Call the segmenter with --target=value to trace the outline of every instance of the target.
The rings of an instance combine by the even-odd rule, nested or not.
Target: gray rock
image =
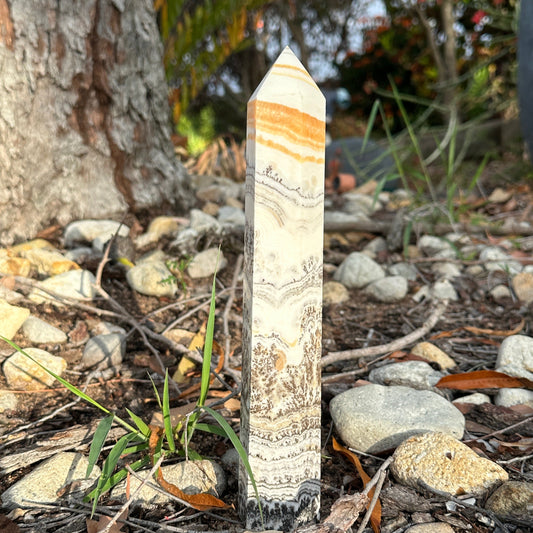
[[[382,237],[377,236],[373,239],[364,247],[362,251],[367,255],[373,259],[377,257],[378,253],[385,252],[387,251],[387,245],[386,240]]]
[[[391,470],[393,474],[400,483],[415,488],[420,488],[420,481],[437,490],[456,495],[467,493],[478,495],[484,494],[493,486],[508,479],[508,475],[502,467],[495,463],[479,456],[465,444],[447,434],[436,432],[432,432],[414,436],[403,442],[395,451],[391,465]]]
[[[3,285],[0,285],[0,299],[10,304],[13,304],[18,302],[24,298],[22,294],[16,291],[11,290]]]
[[[80,363],[80,367],[86,369],[97,367],[98,370],[114,367],[118,367],[122,362],[125,351],[125,336],[117,333],[110,333],[112,334],[100,335],[91,338],[86,345]]]
[[[343,194],[343,198],[344,202],[343,209],[346,213],[356,215],[362,214],[368,216],[372,215],[377,210],[382,208],[381,204],[379,200],[375,200],[373,196],[359,193],[355,191],[349,191]]]
[[[524,405],[533,408],[533,391],[531,390],[515,388],[503,388],[498,390],[494,403],[499,406],[510,407],[517,405]]]
[[[323,304],[338,304],[347,301],[349,298],[349,292],[343,284],[336,281],[330,281],[323,284]]]
[[[36,317],[29,316],[23,324],[22,328],[24,335],[30,342],[39,344],[48,343],[61,344],[67,342],[67,335],[58,328]]]
[[[3,363],[3,372],[9,387],[13,389],[24,390],[37,390],[49,387],[55,383],[55,378],[49,374],[36,363],[21,353],[16,351]],[[55,356],[43,350],[37,348],[29,347],[24,349],[24,351],[46,368],[58,375],[61,376],[67,367],[67,362],[61,357]]]
[[[433,273],[439,278],[444,279],[452,279],[461,276],[462,272],[458,265],[448,262],[442,262],[433,264],[432,269]]]
[[[407,362],[388,364],[379,368],[373,369],[369,374],[369,381],[382,385],[395,385],[409,387],[419,390],[432,390],[435,385],[444,375],[443,373],[435,370],[427,363],[420,361],[407,361]]]
[[[193,209],[190,213],[190,221],[189,228],[194,230],[200,234],[204,234],[210,232],[212,232],[216,234],[220,234],[222,230],[222,227],[218,220],[210,215],[207,214],[202,211],[197,209]]]
[[[418,275],[418,271],[414,265],[408,263],[400,262],[401,263],[396,263],[388,267],[388,271],[389,275],[394,276],[401,276],[410,281],[416,281]]]
[[[96,281],[94,276],[90,271],[84,270],[72,270],[46,279],[39,285],[44,289],[46,289],[62,297],[71,298],[77,300],[93,299],[95,292],[94,285]],[[36,303],[42,303],[46,301],[50,301],[59,306],[64,305],[59,301],[39,289],[35,288],[30,292],[29,299]]]
[[[30,310],[26,308],[17,306],[12,306],[6,301],[0,299],[0,334],[10,340],[14,337],[17,332],[30,315]]]
[[[423,235],[418,241],[418,247],[425,255],[429,256],[447,258],[451,259],[456,257],[456,251],[452,245],[447,240],[437,237],[429,235]]]
[[[150,296],[167,297],[173,297],[177,291],[177,286],[176,279],[172,275],[164,262],[160,261],[147,261],[136,265],[127,272],[126,277],[129,284],[132,289],[142,294]]]
[[[187,494],[194,494],[207,492],[217,497],[222,495],[226,487],[226,478],[223,470],[217,463],[207,460],[200,461],[185,461],[170,465],[165,465],[161,467],[164,479],[168,482],[175,485]],[[171,502],[170,497],[145,485],[135,496],[132,502],[134,506],[145,505],[158,505]],[[125,480],[115,487],[112,492],[112,497],[122,501],[126,500],[126,484]],[[136,477],[130,477],[130,494],[134,493],[141,482]]]
[[[224,269],[227,264],[227,261],[222,252],[217,248],[211,248],[202,252],[201,252],[195,256],[187,268],[187,272],[190,277],[194,279],[213,276],[215,270],[219,272]]]
[[[344,213],[340,211],[325,211],[324,216],[324,223],[327,228],[328,225],[337,224],[358,223],[363,222],[370,223],[370,218],[363,214],[364,213],[352,214]]]
[[[408,284],[407,279],[401,276],[388,276],[381,279],[379,279],[371,283],[365,288],[365,292],[378,301],[390,303],[393,302],[397,302],[401,300],[407,295],[408,289]]]
[[[495,490],[488,499],[485,505],[487,509],[502,517],[515,517],[524,520],[524,519],[533,517],[533,483],[529,482],[511,481],[507,481]]]
[[[506,299],[511,299],[512,295],[511,291],[507,286],[502,284],[498,284],[491,289],[489,293],[496,302],[499,302]]]
[[[85,480],[88,460],[82,453],[64,452],[58,454],[43,462],[4,492],[1,496],[3,506],[12,509],[19,507],[25,508],[30,507],[40,507],[40,503],[54,503],[62,498],[58,495],[63,487],[76,481],[79,485],[79,492],[89,489],[100,474],[99,466],[95,465],[88,480]]]
[[[498,247],[494,246],[486,246],[480,253],[479,260],[486,261],[484,265],[487,271],[495,271],[499,270],[507,272],[512,275],[519,273],[522,269],[521,263],[511,258],[508,254]]]
[[[385,273],[382,267],[373,260],[364,254],[359,252],[353,252],[343,261],[336,271],[333,277],[335,281],[338,281],[348,288],[362,288],[372,282],[385,277]]]
[[[455,301],[458,300],[458,296],[453,286],[448,279],[435,282],[431,287],[430,292],[432,298],[435,299],[442,300],[446,299]]]
[[[460,439],[463,435],[465,423],[464,417],[459,410],[444,398],[431,391],[421,391],[399,386],[366,385],[346,391],[333,398],[330,404],[330,411],[336,428],[345,444],[358,450],[370,453],[377,453],[396,447],[407,438],[413,435],[429,431],[442,431]]]
[[[107,242],[117,231],[120,236],[129,236],[130,228],[115,221],[111,220],[96,220],[88,219],[73,222],[67,225],[64,232],[65,247],[70,247],[75,243],[92,243],[96,237],[104,237]]]
[[[523,377],[533,381],[533,338],[525,335],[513,335],[504,339],[499,348],[496,363],[496,370],[503,372],[516,377]]]
[[[244,228],[245,222],[245,214],[243,210],[239,208],[230,206],[222,206],[218,211],[218,220],[222,225],[232,227],[240,227]]]

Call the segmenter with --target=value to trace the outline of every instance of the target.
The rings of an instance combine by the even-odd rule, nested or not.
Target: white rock
[[[464,403],[476,405],[480,405],[484,403],[491,403],[491,399],[488,395],[481,393],[474,393],[456,399],[451,403]]]
[[[495,404],[499,406],[510,407],[516,405],[525,405],[533,408],[533,391],[531,390],[515,388],[504,388],[499,390],[495,398]]]
[[[349,293],[345,286],[338,282],[334,281],[330,281],[323,284],[323,300],[324,304],[338,304],[349,300]]]
[[[415,266],[411,264],[403,262],[399,262],[401,263],[396,263],[388,267],[388,271],[389,275],[394,276],[401,276],[405,278],[409,281],[416,281],[418,274],[418,272]]]
[[[363,248],[362,252],[374,259],[379,253],[387,251],[387,245],[386,240],[382,237],[377,236],[373,239]]]
[[[22,294],[16,291],[11,290],[3,285],[0,284],[0,300],[3,300],[8,303],[11,304],[18,302],[24,298]]]
[[[172,275],[164,262],[158,261],[148,261],[136,265],[126,273],[126,277],[129,284],[132,289],[142,294],[150,296],[167,297],[173,297],[177,291],[177,286],[176,279]]]
[[[326,228],[328,225],[337,224],[360,223],[362,222],[369,223],[371,219],[362,213],[355,214],[350,214],[344,213],[340,211],[324,211],[324,224]]]
[[[360,194],[360,193],[354,191],[350,191],[343,194],[344,205],[343,206],[343,210],[347,213],[356,215],[361,214],[368,216],[372,214],[377,210],[383,208],[379,200],[375,200],[373,195]]]
[[[111,334],[99,335],[91,338],[86,345],[80,363],[80,367],[86,369],[96,367],[101,370],[112,367],[118,367],[122,362],[125,351],[125,336],[117,333],[109,333]]]
[[[4,492],[1,496],[3,505],[8,508],[27,507],[40,507],[40,503],[31,502],[51,503],[59,501],[62,497],[58,495],[62,488],[77,481],[81,491],[88,490],[100,474],[99,466],[95,465],[88,480],[85,480],[88,460],[82,453],[62,452],[43,462]]]
[[[18,403],[17,395],[8,391],[0,391],[0,413],[3,413],[7,411],[16,411]]]
[[[226,478],[223,470],[217,463],[207,460],[200,461],[184,461],[171,465],[163,465],[161,469],[165,480],[175,485],[187,494],[194,494],[207,492],[218,497],[222,495],[226,487]],[[172,501],[168,496],[145,485],[135,496],[132,502],[134,506],[145,505],[161,505]],[[126,484],[125,480],[115,487],[112,492],[112,498],[120,500],[126,500]],[[130,477],[130,494],[134,493],[141,482],[136,477]],[[149,472],[144,472],[145,476]]]
[[[388,303],[401,301],[407,294],[408,290],[408,284],[407,279],[401,276],[388,276],[370,283],[365,289],[365,293],[369,294],[372,297],[379,301]]]
[[[211,248],[202,252],[201,252],[195,256],[187,268],[187,272],[190,277],[194,279],[213,276],[215,270],[219,272],[224,269],[227,264],[227,261],[221,251],[217,248]]]
[[[516,377],[523,377],[533,381],[533,338],[525,335],[513,335],[504,339],[499,348],[496,363],[496,370],[503,372]]]
[[[383,269],[380,265],[364,254],[359,252],[353,252],[343,261],[336,271],[333,277],[335,281],[339,281],[348,288],[362,288],[372,282],[385,277],[385,273]]]
[[[467,275],[475,278],[482,277],[485,275],[485,271],[483,267],[480,265],[469,265],[465,270],[465,274],[468,274]]]
[[[457,293],[452,285],[446,278],[445,280],[435,282],[431,287],[430,292],[433,299],[437,299],[442,300],[446,299],[455,301],[459,299]]]
[[[461,269],[456,264],[448,262],[439,262],[432,265],[432,270],[438,278],[451,279],[461,276]]]
[[[63,297],[79,300],[92,299],[95,294],[94,284],[96,283],[95,277],[90,271],[84,270],[72,270],[67,272],[48,278],[41,282],[41,287]],[[62,305],[60,301],[54,298],[43,291],[36,288],[30,292],[29,299],[36,303],[42,303],[46,301],[50,301],[58,306]]]
[[[406,387],[396,386],[387,387],[372,384],[351,389],[338,395],[331,400],[330,411],[337,430],[346,445],[364,452],[377,453],[396,447],[404,440],[413,435],[429,431],[442,431],[460,439],[464,431],[465,421],[462,413],[443,397],[431,391],[421,391]]]
[[[7,301],[0,299],[0,334],[10,340],[12,339],[30,314],[30,310],[26,308],[10,305]]]
[[[218,211],[218,221],[225,226],[236,227],[244,227],[245,223],[245,214],[243,210],[239,208],[230,206],[222,206]]]
[[[452,245],[446,240],[435,236],[425,235],[418,240],[418,247],[425,255],[430,256],[446,258],[456,258],[456,251]]]
[[[406,362],[388,364],[379,368],[373,369],[369,374],[369,381],[383,385],[395,385],[409,387],[419,390],[431,390],[435,385],[444,375],[443,373],[435,370],[427,363],[420,361],[408,361]]]
[[[190,213],[190,221],[189,228],[194,230],[198,233],[202,235],[208,232],[213,232],[218,235],[221,232],[222,228],[221,224],[219,223],[217,219],[207,214],[202,211],[197,209],[193,209]]]
[[[500,270],[508,272],[512,275],[519,273],[522,269],[521,263],[513,259],[499,247],[493,246],[486,246],[480,253],[480,260],[485,261],[484,265],[487,271],[495,271]]]
[[[23,324],[22,328],[24,335],[30,342],[39,344],[48,343],[61,344],[67,342],[67,335],[58,328],[36,317],[29,316]]]
[[[483,494],[495,485],[508,479],[508,475],[502,467],[495,463],[479,456],[467,446],[455,438],[441,432],[433,432],[414,436],[405,441],[396,449],[391,466],[391,471],[400,483],[420,490],[420,481],[437,490],[454,495],[460,495],[466,493]]]
[[[50,375],[37,364],[20,352],[16,351],[3,363],[3,372],[8,384],[11,389],[28,390],[36,390],[49,387],[55,383],[55,378]],[[67,362],[62,357],[58,357],[38,348],[28,347],[23,350],[46,368],[58,375],[61,376],[67,367]]]
[[[70,247],[77,242],[86,242],[91,243],[97,237],[104,237],[107,242],[118,230],[118,234],[125,237],[129,236],[130,228],[115,221],[109,220],[96,220],[88,219],[72,222],[65,228],[64,237],[66,247]]]
[[[498,284],[491,289],[489,293],[496,302],[502,301],[503,300],[512,298],[512,294],[508,286],[502,284]]]

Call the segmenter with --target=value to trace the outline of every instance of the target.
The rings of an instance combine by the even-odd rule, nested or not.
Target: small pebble
[[[70,223],[65,229],[64,234],[65,245],[67,248],[71,247],[76,243],[92,243],[95,238],[99,237],[104,238],[107,242],[118,230],[118,234],[125,237],[129,235],[130,228],[115,221],[109,220],[96,220],[89,219],[85,220],[81,220]]]
[[[533,338],[525,335],[513,335],[505,338],[499,347],[498,354],[496,361],[496,370],[517,377],[523,377],[533,381]]]
[[[521,263],[513,259],[499,247],[493,246],[488,246],[482,249],[479,256],[480,260],[485,262],[484,265],[486,270],[491,271],[496,271],[500,270],[508,273],[512,275],[519,273],[522,269]]]
[[[444,375],[443,373],[435,370],[427,363],[420,361],[408,361],[406,362],[388,364],[381,367],[371,370],[368,377],[369,381],[383,385],[395,385],[409,387],[419,390],[432,390],[435,385]]]
[[[95,277],[90,271],[84,270],[73,270],[54,276],[48,278],[41,282],[40,286],[44,289],[48,290],[62,297],[80,300],[92,299],[95,294],[94,284],[96,283]],[[46,301],[50,301],[58,306],[64,305],[52,296],[37,288],[33,288],[28,298],[36,303],[42,303]]]
[[[125,336],[117,333],[112,333],[104,335],[99,335],[91,338],[86,345],[80,363],[80,368],[87,369],[97,367],[98,370],[101,370],[113,367],[119,367],[123,359],[125,351]]]
[[[211,277],[215,272],[219,272],[224,269],[227,264],[227,261],[222,252],[217,248],[211,248],[196,255],[190,263],[187,269],[187,272],[190,277],[194,279],[207,277]]]
[[[381,302],[389,303],[401,301],[407,295],[408,289],[408,284],[407,279],[401,276],[387,276],[371,283],[364,288],[365,292],[373,298]]]
[[[522,520],[533,518],[533,483],[529,482],[513,481],[507,481],[495,490],[488,499],[485,505],[487,509],[502,517],[515,517]]]
[[[29,316],[30,314],[30,310],[26,308],[17,306],[10,305],[7,301],[0,299],[0,334],[10,340],[12,340],[14,336]]]
[[[348,288],[362,288],[372,282],[385,277],[385,273],[382,267],[373,260],[364,254],[359,252],[353,252],[343,261],[336,271],[333,277],[335,281],[340,282]]]
[[[171,273],[164,262],[160,261],[146,261],[136,265],[127,272],[126,276],[128,283],[132,289],[142,294],[150,296],[167,297],[174,297],[177,291],[177,284],[176,279]]]
[[[491,399],[488,395],[481,393],[474,393],[456,399],[451,403],[464,403],[476,405],[480,405],[484,403],[491,403]]]
[[[512,286],[515,293],[518,299],[522,302],[528,304],[533,302],[533,273],[527,272],[522,272],[515,275],[512,280]]]
[[[454,533],[454,529],[449,524],[441,522],[433,522],[427,523],[417,524],[406,529],[404,533]]]
[[[416,281],[418,276],[418,272],[415,266],[408,263],[400,262],[389,266],[388,271],[389,275],[394,276],[401,276],[405,278],[409,281]]]
[[[350,299],[349,293],[347,289],[343,284],[336,281],[330,281],[323,284],[323,303],[327,305],[337,304],[342,303]]]
[[[430,342],[420,342],[413,347],[411,351],[413,354],[423,358],[429,362],[433,362],[439,365],[441,369],[445,370],[453,368],[457,366],[454,360],[442,350]]]
[[[23,324],[22,328],[24,335],[28,341],[38,344],[61,344],[67,342],[67,335],[58,328],[36,317],[29,316]]]
[[[533,409],[533,390],[522,389],[518,388],[503,388],[498,390],[494,403],[499,406],[507,407],[511,407],[515,405],[525,405]]]

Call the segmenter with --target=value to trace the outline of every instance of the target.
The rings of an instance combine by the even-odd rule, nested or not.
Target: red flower
[[[486,15],[486,11],[485,13],[483,10],[479,10],[475,12],[471,19],[473,23],[477,25],[481,23],[481,22]]]

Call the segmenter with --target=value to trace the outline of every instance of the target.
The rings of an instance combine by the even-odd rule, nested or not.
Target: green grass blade
[[[97,484],[95,497],[93,503],[91,516],[94,514],[98,500],[103,491],[103,487],[112,476],[118,462],[125,449],[127,448],[129,442],[136,437],[136,433],[128,433],[119,439],[119,440],[112,448],[102,467],[102,472]]]
[[[197,429],[201,431],[225,437],[227,437],[227,433],[221,427],[212,425],[211,424],[201,423],[197,423],[195,427]]]
[[[158,403],[160,409],[162,410],[163,408],[159,393],[158,391],[155,383],[151,377],[150,375],[149,377],[151,382],[154,390],[154,394]]]
[[[112,488],[121,481],[127,476],[128,472],[125,468],[123,468],[111,476],[102,486],[99,493],[98,492],[98,497],[106,492]],[[150,458],[148,455],[131,464],[130,467],[132,470],[136,471],[150,464]],[[95,487],[84,499],[84,501],[89,501],[95,499],[97,500],[97,490]]]
[[[137,415],[130,410],[126,408],[126,410],[133,421],[139,430],[145,437],[149,437],[151,431],[146,423]]]
[[[250,464],[248,460],[247,454],[239,439],[232,428],[220,413],[207,406],[203,406],[202,408],[213,417],[225,432],[225,435],[229,438],[239,455],[247,472],[253,487],[258,505],[262,522],[263,524],[263,515],[261,503],[257,487]]]
[[[86,478],[89,477],[97,461],[108,434],[113,422],[114,417],[113,413],[100,421],[93,437],[90,448],[88,460],[89,462],[86,473]]]
[[[214,332],[215,314],[216,292],[216,274],[218,267],[218,263],[220,252],[220,248],[213,277],[211,299],[208,320],[206,330],[202,368],[201,387],[199,398],[197,402],[197,407],[203,407],[208,393],[210,382],[211,365],[213,341]]]
[[[363,140],[363,143],[361,148],[361,152],[363,152],[369,140],[371,132],[373,128],[377,114],[379,111],[381,104],[380,100],[376,99],[373,104],[369,118],[367,122],[367,126]]]
[[[64,386],[71,392],[85,401],[109,415],[111,412],[95,400],[73,385],[46,367],[22,349],[15,343],[5,337],[0,335],[0,339],[4,340],[7,343],[13,348],[28,358]],[[130,432],[138,433],[137,430],[119,417],[115,415],[114,420]]]
[[[163,395],[162,412],[163,413],[164,427],[166,436],[170,451],[174,454],[176,449],[171,421],[170,409],[169,386],[169,381],[168,370],[167,368],[165,375]]]

